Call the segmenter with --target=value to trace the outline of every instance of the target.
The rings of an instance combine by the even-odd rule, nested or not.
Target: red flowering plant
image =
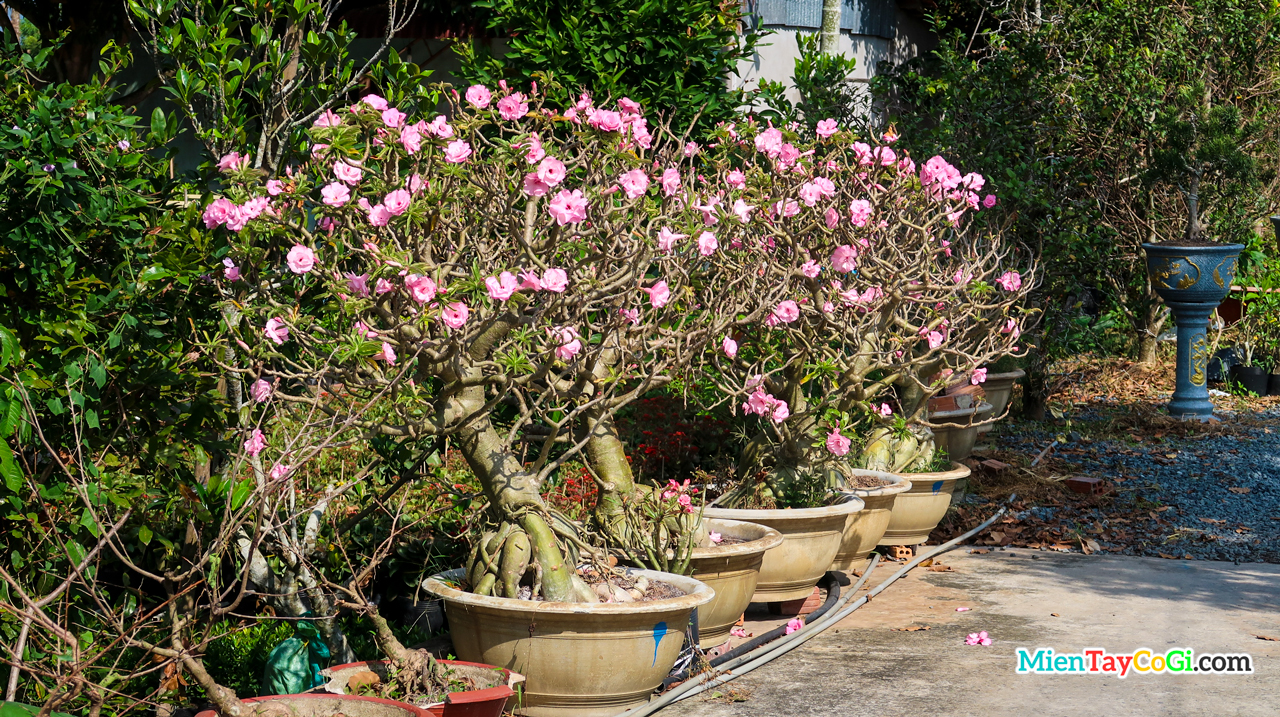
[[[767,266],[781,260],[760,246],[720,252],[710,230],[691,240],[687,227],[705,226],[704,189],[727,181],[713,170],[691,171],[698,156],[688,143],[664,126],[650,127],[639,105],[624,98],[611,108],[597,107],[585,94],[573,108],[543,108],[537,95],[473,86],[463,94],[442,86],[451,114],[414,119],[375,95],[319,117],[311,131],[310,160],[274,178],[249,169],[246,157],[232,152],[221,163],[227,188],[203,212],[207,228],[226,233],[231,246],[221,284],[229,307],[224,369],[253,387],[255,402],[272,398],[318,425],[342,427],[349,441],[384,435],[406,441],[449,438],[485,488],[490,522],[472,544],[465,585],[477,593],[516,597],[524,586],[546,601],[595,601],[597,597],[574,570],[581,559],[599,560],[603,544],[642,557],[656,533],[671,536],[682,532],[641,519],[663,497],[637,488],[613,424],[613,414],[633,400],[706,362],[717,337],[759,323],[782,294]],[[585,457],[599,495],[588,522],[574,522],[547,504],[538,489],[577,455]],[[309,386],[332,389],[321,398]]]
[[[999,230],[977,229],[967,215],[995,205],[995,196],[980,197],[986,180],[978,174],[964,174],[937,156],[920,165],[892,148],[893,135],[872,147],[827,120],[818,124],[816,135],[749,122],[722,128],[706,163],[729,180],[714,200],[731,215],[744,244],[761,244],[792,261],[775,263],[771,281],[786,288],[787,294],[758,325],[723,335],[714,375],[725,398],[759,419],[759,429],[742,454],[738,475],[755,475],[762,466],[771,491],[805,477],[839,478],[826,469],[846,466],[857,443],[870,447],[857,461],[867,467],[898,470],[930,461],[932,453],[926,400],[944,388],[939,374],[967,372],[981,382],[984,364],[1020,351],[1019,334],[1031,314],[1022,305],[1035,280],[1034,259]]]

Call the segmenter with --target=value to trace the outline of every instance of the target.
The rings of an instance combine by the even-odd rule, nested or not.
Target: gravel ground
[[[1107,480],[1115,492],[1111,499],[1088,506],[1040,507],[1028,511],[1038,519],[1081,525],[1098,523],[1107,528],[1115,517],[1141,515],[1143,522],[1124,525],[1137,535],[1125,543],[1098,542],[1110,552],[1130,555],[1192,557],[1203,560],[1280,563],[1280,411],[1254,415],[1265,422],[1259,428],[1238,430],[1239,434],[1187,439],[1167,438],[1157,441],[1088,440],[1091,417],[1087,411],[1073,418],[1073,429],[1066,445],[1057,446],[1059,456],[1074,464],[1073,475],[1094,476]],[[1037,455],[1055,435],[1023,424],[1006,427],[997,441],[1026,455]],[[969,501],[982,501],[976,496],[968,496]]]

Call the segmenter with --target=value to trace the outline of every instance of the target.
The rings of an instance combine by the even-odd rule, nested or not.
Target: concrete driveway
[[[1272,716],[1280,714],[1280,641],[1258,640],[1257,635],[1280,638],[1280,565],[1227,563],[1059,553],[1012,549],[973,555],[966,547],[941,557],[955,572],[932,572],[918,568],[832,629],[785,656],[725,686],[750,693],[745,701],[730,703],[706,699],[715,689],[660,711],[663,717],[793,716],[838,715],[842,717],[1003,716],[1161,715]],[[1099,675],[1016,675],[1017,648],[1052,648],[1058,653],[1078,653],[1100,647],[1112,654],[1148,649],[1161,655],[1174,648],[1192,648],[1197,653],[1247,653],[1252,656],[1253,675],[1160,674],[1131,672],[1124,679]],[[965,645],[965,635],[985,629],[995,643],[987,647]],[[879,584],[896,569],[891,563],[876,570],[869,582]],[[755,623],[757,634],[777,621]]]

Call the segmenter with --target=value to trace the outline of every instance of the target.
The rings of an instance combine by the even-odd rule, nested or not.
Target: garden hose
[[[989,527],[1002,517],[1016,498],[1016,494],[1010,496],[1008,503],[982,524],[942,545],[925,555],[919,555],[904,565],[888,579],[862,597],[832,615],[826,616],[799,630],[716,666],[718,670],[701,673],[646,704],[621,713],[616,717],[646,717],[668,705],[695,695],[736,678],[779,657],[824,631],[867,603],[870,599],[882,592],[920,563],[950,550]],[[850,600],[878,564],[878,555],[869,566],[857,585],[844,596],[840,603]]]

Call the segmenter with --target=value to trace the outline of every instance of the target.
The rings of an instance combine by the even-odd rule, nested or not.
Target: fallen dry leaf
[[[1092,539],[1086,539],[1082,541],[1082,550],[1087,550],[1086,554],[1097,552],[1101,550],[1099,543]]]
[[[1247,487],[1229,487],[1228,490],[1234,493],[1239,494],[1246,494],[1251,492],[1251,488]]]
[[[926,625],[926,626],[913,625],[903,628],[895,628],[891,631],[906,631],[910,632],[928,630],[932,628]]]
[[[969,552],[972,554],[986,554],[990,552],[988,549],[978,548],[980,549],[973,549]]]
[[[933,558],[929,558],[922,561],[919,565],[922,567],[930,567],[934,562]]]
[[[1159,557],[1166,559],[1176,559],[1176,557],[1175,556],[1163,553],[1158,553]]]
[[[1055,617],[1059,617],[1061,616],[1057,613],[1051,613],[1051,616]]]
[[[1280,638],[1268,636],[1260,635],[1254,635],[1257,639],[1269,641],[1280,641]]]
[[[933,572],[950,572],[954,570],[950,565],[935,564],[930,566],[927,570]]]
[[[1197,518],[1202,522],[1213,524],[1223,524],[1227,521],[1219,519]]]

